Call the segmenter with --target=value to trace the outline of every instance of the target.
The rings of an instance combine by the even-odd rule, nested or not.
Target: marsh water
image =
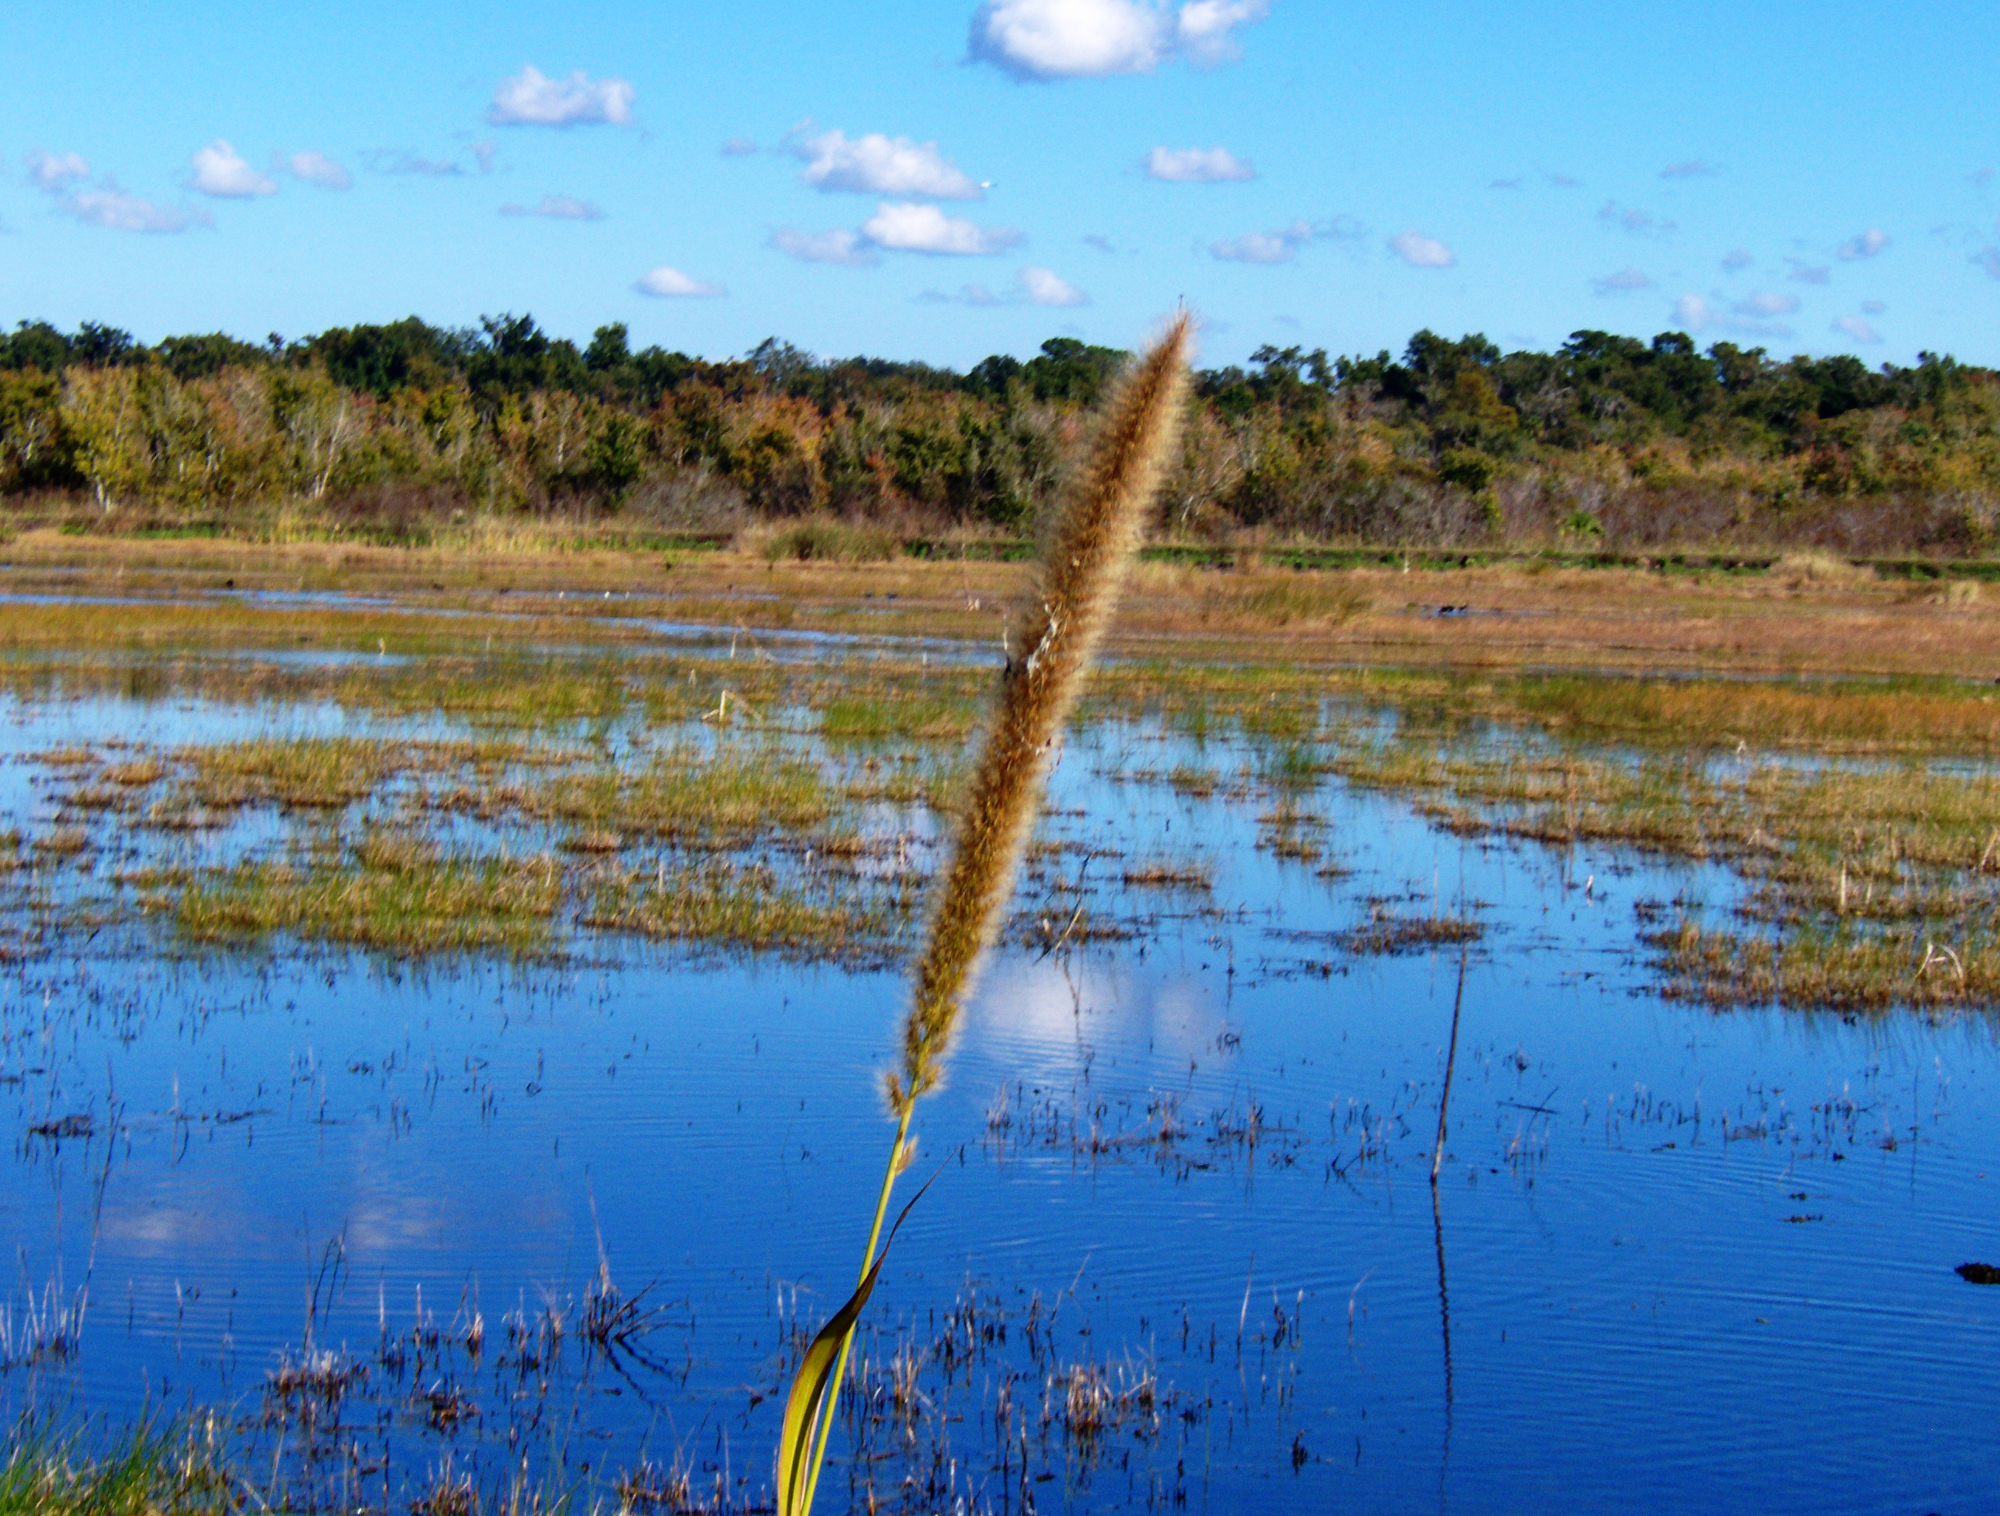
[[[1740,886],[1724,868],[1453,834],[1400,798],[1318,776],[1288,794],[1311,845],[1275,846],[1265,747],[1249,735],[1105,722],[1073,734],[1056,770],[1020,920],[980,982],[943,1091],[922,1105],[909,1192],[932,1180],[895,1241],[859,1350],[862,1389],[834,1438],[830,1508],[1542,1511],[1551,1506],[1832,1512],[1991,1510],[2000,1484],[2000,1292],[1959,1278],[1961,1262],[2000,1259],[2000,1084],[1989,1020],[1708,1009],[1662,998],[1643,935],[1664,914],[1727,911]],[[91,848],[22,864],[7,881],[0,1104],[14,1131],[0,1197],[14,1243],[1,1353],[10,1404],[103,1421],[219,1410],[230,1433],[330,1505],[396,1501],[441,1475],[627,1495],[752,1507],[768,1502],[779,1404],[800,1341],[849,1291],[891,1131],[881,1094],[904,1003],[899,963],[744,956],[578,932],[556,956],[395,955],[285,940],[198,949],[161,919],[102,906],[153,851],[201,864],[283,846],[294,820],[252,806],[223,825],[148,841],[100,818]],[[448,734],[448,720],[397,721],[333,707],[53,689],[0,704],[0,827],[45,835],[61,812],[65,751],[176,749],[263,734]],[[884,803],[864,823],[908,843],[883,869],[935,860],[937,823]],[[1472,919],[1475,940],[1369,944],[1371,922]],[[1442,1166],[1429,1175],[1455,1006],[1460,1022]],[[367,826],[368,806],[315,825]],[[41,1352],[55,1320],[74,1340]]]

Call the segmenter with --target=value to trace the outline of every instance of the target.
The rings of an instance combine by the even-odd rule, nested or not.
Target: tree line
[[[13,516],[154,526],[195,521],[254,529],[275,512],[392,533],[429,531],[440,521],[525,514],[622,515],[681,529],[731,529],[755,518],[835,515],[908,528],[1027,532],[1059,486],[1088,409],[1125,359],[1123,352],[1056,336],[1027,361],[995,354],[965,371],[876,358],[822,359],[771,338],[743,357],[715,362],[655,347],[633,350],[623,324],[600,326],[584,346],[546,332],[529,316],[497,316],[460,330],[408,319],[252,344],[221,333],[173,336],[147,346],[115,327],[23,321],[0,337],[0,495]],[[1608,541],[1627,545],[1809,542],[1856,551],[1982,552],[2000,528],[2000,375],[1926,352],[1914,366],[1795,356],[1664,332],[1650,340],[1580,330],[1553,352],[1504,351],[1477,333],[1454,340],[1424,330],[1398,354],[1330,356],[1322,349],[1260,347],[1247,364],[1200,371],[1164,507],[1163,530],[1203,538],[1253,534],[1396,545]]]

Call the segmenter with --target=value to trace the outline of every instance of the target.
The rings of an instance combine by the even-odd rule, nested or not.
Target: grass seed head
[[[1164,467],[1172,454],[1185,406],[1190,319],[1183,311],[1156,344],[1130,366],[1099,417],[1086,463],[1052,522],[1034,595],[1010,629],[998,703],[961,820],[954,857],[938,898],[906,1025],[902,1067],[890,1080],[890,1099],[899,1114],[936,1082],[969,980],[1009,895],[1036,812],[1050,755],[1115,607],[1123,579]]]

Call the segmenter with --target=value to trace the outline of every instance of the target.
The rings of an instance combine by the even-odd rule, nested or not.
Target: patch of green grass
[[[889,951],[895,934],[908,918],[908,903],[861,895],[849,881],[783,882],[767,867],[712,860],[625,878],[602,889],[582,916],[583,924],[601,931],[622,932],[688,945],[710,946],[815,959],[879,958]]]
[[[87,1453],[77,1438],[61,1443],[38,1425],[23,1422],[12,1431],[4,1463],[0,1463],[0,1516],[221,1516],[241,1510],[239,1484],[225,1467],[212,1422],[205,1435],[193,1426],[170,1434],[142,1428],[98,1455]]]
[[[551,856],[511,857],[448,853],[423,840],[386,836],[369,839],[337,862],[304,864],[258,861],[185,879],[172,906],[178,927],[188,939],[201,943],[242,943],[279,935],[403,952],[457,952],[495,949],[519,954],[547,950],[563,892],[561,871]]]
[[[576,831],[668,839],[687,845],[719,846],[741,842],[773,830],[800,830],[818,825],[830,815],[834,799],[818,766],[770,747],[724,745],[709,752],[689,742],[661,749],[640,768],[603,767],[580,772],[557,772],[533,779],[457,790],[440,797],[440,805],[490,820],[525,818],[563,825]]]
[[[821,707],[820,734],[830,742],[928,741],[960,741],[971,731],[979,711],[972,700],[904,692],[885,694],[836,694]]]

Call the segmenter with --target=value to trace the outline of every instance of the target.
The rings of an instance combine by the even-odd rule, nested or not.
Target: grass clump
[[[940,741],[961,739],[971,730],[976,713],[968,700],[908,693],[886,697],[869,694],[836,694],[821,709],[820,734],[830,742],[851,743],[890,740]]]
[[[101,1454],[91,1456],[74,1440],[58,1443],[43,1427],[26,1423],[15,1428],[4,1463],[0,1463],[0,1516],[224,1516],[242,1509],[235,1482],[223,1465],[217,1426],[210,1422],[175,1435],[142,1428]]]
[[[884,899],[855,900],[852,891],[825,884],[785,883],[769,867],[709,861],[628,879],[601,890],[582,918],[584,926],[689,945],[712,946],[820,960],[877,959],[884,956],[906,913]]]
[[[880,525],[847,522],[831,517],[811,517],[792,523],[767,537],[761,547],[766,560],[773,563],[788,560],[804,562],[884,562],[900,556],[903,548],[897,535]]]
[[[442,806],[493,821],[519,816],[564,826],[576,832],[669,839],[688,845],[718,846],[742,841],[774,829],[793,830],[816,826],[832,812],[832,797],[825,779],[816,765],[769,748],[722,747],[709,752],[689,743],[660,750],[641,768],[604,767],[581,772],[558,772],[537,779],[453,792],[440,800]]]
[[[191,940],[202,943],[246,942],[277,935],[403,952],[494,950],[525,953],[547,949],[562,896],[561,872],[549,855],[526,858],[447,853],[427,841],[390,836],[367,840],[338,862],[300,866],[287,862],[255,861],[187,879],[174,908],[178,927]]]
[[[1878,1012],[1899,1006],[1939,1009],[1990,1007],[2000,1000],[2000,942],[1989,925],[1948,942],[1923,930],[1871,931],[1854,923],[1814,924],[1779,937],[1706,929],[1691,921],[1649,939],[1660,952],[1666,995],[1720,1006],[1777,1004],[1788,1008]]]

